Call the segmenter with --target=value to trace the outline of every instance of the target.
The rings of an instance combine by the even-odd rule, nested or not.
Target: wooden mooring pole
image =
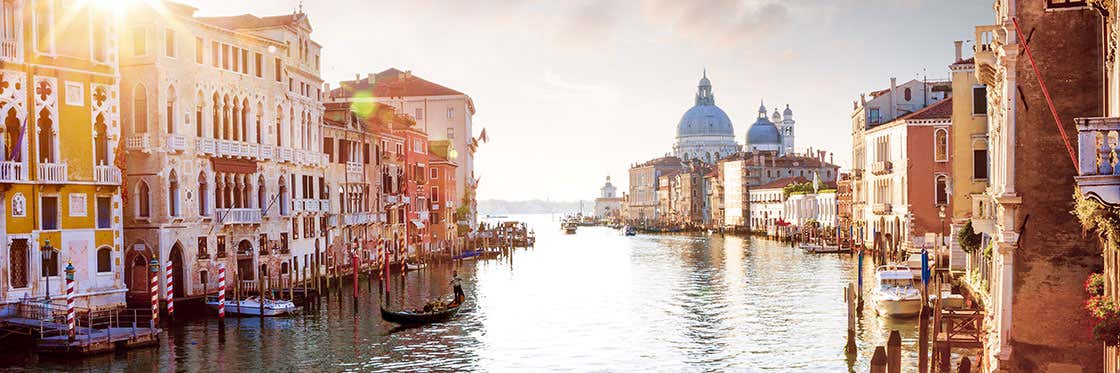
[[[892,330],[889,337],[887,346],[888,368],[888,373],[901,373],[901,337],[899,331],[896,330]]]
[[[878,346],[875,350],[872,357],[870,364],[870,373],[887,373],[887,356],[886,351],[883,346]]]
[[[856,287],[855,285],[850,283],[845,290],[845,297],[847,312],[847,342],[845,348],[845,352],[847,355],[854,356],[857,352],[857,346],[855,341],[856,311],[855,291]]]
[[[923,307],[919,317],[919,344],[918,351],[919,357],[918,362],[919,373],[929,373],[929,330],[930,316],[925,307]]]

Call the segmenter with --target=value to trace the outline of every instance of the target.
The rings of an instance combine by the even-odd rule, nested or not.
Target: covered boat
[[[911,269],[905,266],[893,265],[884,265],[876,269],[877,285],[872,294],[875,303],[876,309],[880,315],[892,317],[902,317],[915,316],[919,314],[924,305],[924,301],[919,290],[914,284]]]

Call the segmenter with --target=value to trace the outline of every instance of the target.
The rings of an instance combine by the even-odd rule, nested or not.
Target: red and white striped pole
[[[174,289],[173,272],[172,261],[168,260],[165,265],[166,283],[166,293],[167,311],[169,318],[173,318],[174,310]]]
[[[68,337],[69,341],[74,341],[76,334],[76,319],[74,303],[75,285],[74,275],[75,269],[70,261],[65,269],[66,275],[66,293],[67,315],[67,323]]]
[[[224,319],[225,313],[225,304],[226,274],[226,270],[225,263],[219,263],[218,286],[218,315],[220,319]]]
[[[158,273],[159,263],[154,257],[150,262],[150,289],[151,299],[152,321],[153,326],[158,325],[159,311],[158,303],[159,289]]]

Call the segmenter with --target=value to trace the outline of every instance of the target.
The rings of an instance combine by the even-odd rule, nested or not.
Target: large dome
[[[727,136],[734,137],[732,122],[724,111],[715,105],[703,104],[697,104],[684,113],[678,124],[677,133],[677,137],[702,136]]]
[[[762,145],[771,145],[775,144],[780,145],[781,143],[780,133],[776,125],[769,120],[764,115],[749,127],[747,134],[747,146],[750,147]]]

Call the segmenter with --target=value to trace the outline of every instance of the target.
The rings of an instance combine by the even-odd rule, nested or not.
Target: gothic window
[[[934,135],[935,147],[935,161],[940,162],[944,162],[948,161],[948,135],[947,130],[943,128],[935,129]]]
[[[907,101],[911,101],[912,97],[912,92],[910,88],[905,88],[904,91],[904,99]]]
[[[109,163],[108,129],[105,120],[105,115],[100,113],[96,115],[94,127],[95,135],[95,161],[97,165],[108,165]]]
[[[948,202],[948,180],[946,175],[940,174],[935,177],[935,205],[946,205]]]
[[[280,177],[278,183],[278,197],[280,205],[280,209],[281,215],[285,215],[285,216],[289,214],[290,200],[287,193],[288,189],[283,177]]]
[[[260,176],[258,180],[257,189],[257,193],[258,207],[262,210],[262,214],[265,214],[268,207],[266,185],[264,177]]]
[[[149,195],[150,191],[149,187],[145,181],[141,180],[137,189],[137,217],[146,218],[150,216]]]
[[[199,189],[198,198],[198,208],[200,216],[209,216],[208,196],[209,188],[207,183],[207,179],[205,173],[200,172],[198,176]]]
[[[180,216],[180,187],[176,172],[172,170],[169,177],[168,194],[169,215],[173,217]]]
[[[169,86],[168,91],[168,97],[165,108],[166,114],[166,130],[168,134],[174,133],[175,121],[175,107],[174,103],[175,99],[175,91],[174,87]]]
[[[133,128],[135,133],[143,133],[147,132],[147,96],[145,87],[141,84],[137,84],[133,92]]]
[[[96,263],[97,269],[97,273],[107,273],[112,272],[111,253],[111,249],[107,247],[102,247],[97,250],[97,258]]]
[[[203,120],[203,110],[204,98],[202,92],[200,91],[197,96],[197,100],[195,108],[194,118],[196,130],[196,137],[202,137],[204,133]]]
[[[44,163],[55,163],[56,157],[54,146],[55,144],[56,135],[53,122],[52,115],[48,108],[44,108],[39,111],[37,123],[38,127],[38,158]]]
[[[22,147],[20,143],[24,142],[23,138],[24,132],[22,121],[19,119],[17,110],[13,107],[5,116],[4,123],[4,148],[5,152],[2,156],[7,160],[18,162],[22,161]]]
[[[222,134],[220,126],[221,126],[221,101],[217,93],[214,93],[212,97],[212,129],[211,138],[219,139]]]
[[[8,249],[9,253],[8,260],[10,263],[9,271],[10,275],[10,286],[13,288],[25,288],[29,286],[29,253],[27,239],[13,239],[10,244]]]
[[[277,105],[276,111],[275,122],[275,126],[277,130],[276,133],[276,145],[279,147],[283,146],[283,143],[280,128],[282,128],[281,124],[283,120],[283,111],[281,107]]]

